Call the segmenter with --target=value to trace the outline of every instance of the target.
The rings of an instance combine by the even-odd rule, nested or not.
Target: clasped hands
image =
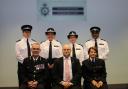
[[[61,81],[60,84],[64,86],[64,89],[68,89],[69,87],[73,85],[73,83],[65,81]]]
[[[98,82],[94,80],[92,80],[92,84],[98,88],[102,87],[103,86],[103,82],[101,81]]]
[[[34,81],[29,81],[28,83],[28,87],[31,89],[35,89],[37,87],[38,83],[38,81],[32,80]]]

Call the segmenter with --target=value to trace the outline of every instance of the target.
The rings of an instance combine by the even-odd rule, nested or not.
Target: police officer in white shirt
[[[22,81],[21,78],[22,74],[21,73],[21,69],[23,61],[26,57],[31,56],[31,49],[30,51],[31,47],[31,43],[32,44],[36,41],[30,38],[31,34],[32,26],[30,25],[23,25],[21,28],[21,29],[23,33],[23,35],[22,39],[21,39],[17,41],[16,42],[16,47],[15,45],[16,51],[16,57],[18,61],[18,72],[17,70],[18,74],[19,85],[20,85]]]
[[[50,83],[54,80],[52,80],[52,75],[51,71],[54,65],[54,60],[57,58],[59,58],[63,56],[62,52],[62,48],[61,43],[56,40],[55,39],[56,33],[54,29],[52,28],[48,28],[46,32],[45,33],[45,34],[47,38],[47,40],[41,43],[41,49],[40,56],[46,59],[47,59],[49,70],[50,77],[49,75],[50,80],[49,78],[47,85],[46,83],[46,88],[49,89],[51,89],[51,86],[49,85],[53,85]]]
[[[97,56],[100,60],[101,59],[106,60],[108,58],[109,50],[108,44],[107,41],[106,41],[102,39],[100,39],[99,34],[100,34],[100,30],[102,30],[98,27],[91,27],[90,30],[92,37],[92,39],[85,42],[84,49],[86,59],[90,58],[89,57],[88,53],[88,49],[91,47],[96,47],[98,55],[97,53]]]
[[[76,43],[76,42],[78,38],[78,34],[74,31],[70,31],[68,35],[67,36],[68,39],[70,43],[69,44],[71,48],[71,57],[77,57],[75,58],[79,59],[81,65],[82,63],[82,62],[84,59],[84,51],[82,45]]]

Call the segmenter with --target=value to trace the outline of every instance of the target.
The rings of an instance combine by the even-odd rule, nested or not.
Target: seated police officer
[[[89,57],[88,59],[83,61],[82,66],[82,75],[84,79],[83,88],[84,89],[108,89],[106,78],[106,69],[104,60],[100,59],[96,57],[97,55],[97,49],[94,47],[90,47],[88,51]]]
[[[38,43],[33,43],[32,46],[32,50],[31,48],[32,54],[32,56],[30,56],[24,59],[23,63],[22,72],[21,70],[22,76],[22,81],[23,79],[21,86],[18,88],[23,89],[44,89],[44,83],[47,78],[47,66],[46,59],[43,58],[39,56],[40,50],[40,44]]]

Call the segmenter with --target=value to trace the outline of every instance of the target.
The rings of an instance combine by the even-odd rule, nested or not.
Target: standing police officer
[[[74,31],[70,31],[68,35],[67,36],[68,39],[70,43],[69,44],[71,48],[71,56],[76,58],[79,59],[80,63],[81,65],[82,63],[82,62],[84,59],[84,52],[83,47],[79,44],[76,43],[76,42],[78,38],[78,36],[76,32]]]
[[[54,60],[57,58],[62,57],[63,53],[62,55],[62,47],[60,43],[61,42],[59,42],[56,40],[55,39],[56,33],[54,29],[52,28],[48,28],[46,32],[45,33],[45,34],[47,38],[47,40],[41,43],[41,51],[40,56],[41,56],[46,59],[47,59],[48,63],[49,73],[50,75],[48,80],[46,86],[47,89],[51,89],[52,81],[53,81],[52,78],[52,73],[51,72],[54,65]]]
[[[31,50],[30,52],[31,46],[31,44],[35,42],[35,41],[30,38],[31,34],[32,26],[30,25],[23,25],[21,28],[21,29],[23,33],[23,38],[17,41],[16,44],[16,48],[15,46],[16,50],[16,57],[18,61],[18,74],[19,86],[21,84],[22,80],[21,78],[22,74],[21,73],[22,65],[24,58],[29,57],[27,56],[31,56]]]
[[[104,60],[108,58],[109,50],[108,44],[107,41],[104,40],[99,38],[100,30],[102,30],[98,27],[91,27],[90,30],[92,37],[92,39],[85,42],[84,48],[86,60],[87,59],[89,58],[88,51],[88,49],[91,47],[95,47],[97,51],[97,58],[101,59],[105,59]]]

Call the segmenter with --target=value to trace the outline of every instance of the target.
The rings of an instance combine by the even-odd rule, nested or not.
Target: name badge
[[[54,45],[54,47],[60,47],[58,45]]]
[[[82,50],[80,48],[76,48],[76,50]]]
[[[105,44],[99,43],[99,45],[103,45]]]

